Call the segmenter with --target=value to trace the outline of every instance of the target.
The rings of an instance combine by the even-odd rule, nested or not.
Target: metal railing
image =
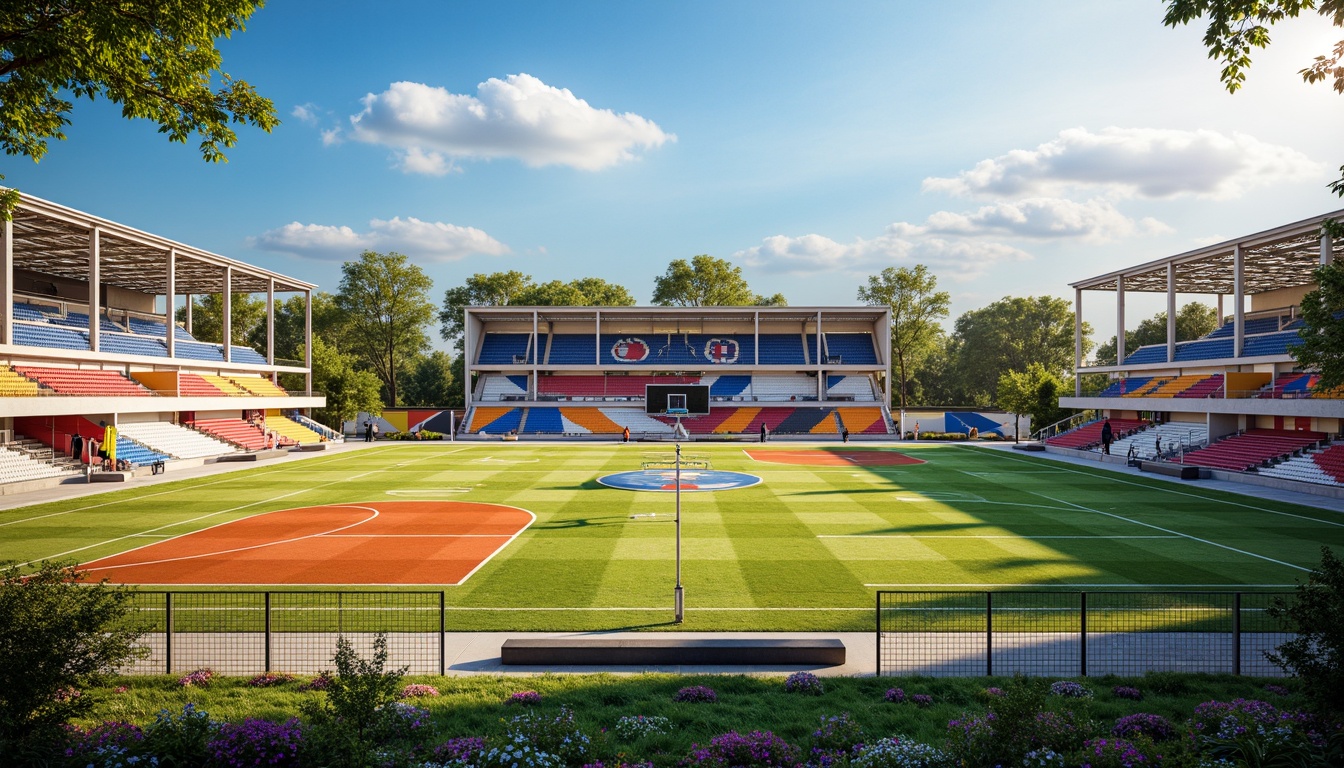
[[[908,592],[879,591],[876,597],[877,675],[979,676],[1020,674],[1035,676],[1139,675],[1151,671],[1168,671],[1279,676],[1284,672],[1266,659],[1265,654],[1294,636],[1266,614],[1272,600],[1292,593],[1242,592],[986,592],[980,591]]]
[[[176,674],[206,667],[225,675],[250,675],[273,671],[312,675],[331,668],[338,637],[345,636],[362,655],[369,656],[376,633],[386,633],[389,669],[406,665],[413,674],[444,674],[446,669],[444,592],[308,592],[135,592],[129,621],[142,632],[140,643],[146,654],[118,671],[123,674]]]

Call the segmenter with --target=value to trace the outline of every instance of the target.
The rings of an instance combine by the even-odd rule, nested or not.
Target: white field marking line
[[[509,537],[487,557],[479,563],[452,586],[460,586],[501,552],[505,550],[514,540],[529,528],[538,519],[532,511],[511,505],[493,504],[491,506],[498,506],[525,512],[531,517],[528,523]]]
[[[967,503],[1025,507],[1035,510],[1050,510],[1071,512],[1075,510],[1069,508],[1044,506],[1019,502],[1008,502],[992,501],[980,498],[971,499],[953,498],[928,498],[894,497],[898,501],[913,503],[929,502],[946,503]]]
[[[670,611],[672,606],[651,607],[491,607],[445,606],[443,610],[466,611],[512,612],[580,611],[595,612],[651,611]],[[688,610],[699,612],[830,612],[853,611],[872,612],[874,607],[843,607],[831,608],[809,607],[744,607],[740,608],[724,607],[701,607],[687,606]]]
[[[993,471],[979,472],[974,472],[962,470],[965,474],[969,474],[975,476],[1011,476],[1024,475],[1047,474],[1059,474],[1063,470],[1052,470],[1026,471],[1000,472]]]
[[[468,493],[472,489],[464,488],[452,488],[450,489],[398,490],[389,490],[385,491],[385,495],[408,496],[426,496],[449,495]]]
[[[491,463],[514,464],[539,463],[540,459],[499,459],[492,456],[488,456],[476,459],[472,459],[473,463]]]
[[[1284,588],[1298,586],[1294,584],[1160,584],[1117,583],[866,583],[862,586],[870,588],[924,588],[928,587],[949,588],[1018,588],[1023,587],[1068,589],[1081,587],[1096,588],[1116,588],[1120,587],[1140,589],[1147,588],[1233,588],[1237,589],[1254,588]]]
[[[214,481],[189,485],[157,492],[143,494],[129,499],[121,499],[59,512],[51,513],[0,523],[1,527],[84,511],[170,494],[188,490],[195,490],[213,485],[292,471],[295,467],[283,466],[254,474],[232,473],[227,477]],[[353,458],[358,454],[352,453],[340,456],[326,457],[326,461],[314,460],[324,465]],[[314,459],[305,464],[305,469],[311,469]]]
[[[191,560],[253,550],[325,536],[338,531],[347,530],[371,521],[380,515],[379,511],[371,508],[357,505],[338,505],[345,508],[361,509],[371,512],[371,516],[357,522],[328,531],[281,540],[223,550],[163,559],[97,567],[97,570],[109,570]]]
[[[507,538],[512,534],[346,534],[324,533],[315,535],[325,538],[423,538],[427,539],[440,538]]]
[[[1218,543],[1151,524],[1135,520],[1111,513],[1094,509],[1063,500],[1031,492],[1027,492],[1059,503],[1068,504],[1082,510],[1087,511],[1121,520],[1152,529],[1174,534],[1199,542],[1223,549],[1306,572],[1312,569],[1276,560],[1272,558]]]
[[[349,482],[370,475],[375,474],[384,470],[372,470],[363,473],[299,490],[232,508],[218,511],[190,519],[167,524],[141,532],[140,534],[149,534],[169,528],[180,526],[254,506],[275,501],[340,483]],[[54,555],[47,556],[42,559],[53,559],[131,538],[139,534],[130,534]],[[117,554],[125,554],[152,545],[147,544],[140,547],[136,547]],[[193,533],[226,524],[227,522],[189,532]],[[37,561],[30,561],[17,566],[22,568]],[[414,460],[419,461],[435,458],[437,455]],[[272,512],[284,510],[272,510]]]
[[[1149,485],[1126,480],[1121,477],[1114,477],[1081,470],[1070,467],[1061,467],[1054,471],[1072,473],[1171,494],[1185,496],[1202,500],[1273,514],[1296,518],[1338,527],[1344,527],[1344,523],[1287,512],[1259,507],[1251,505],[1178,490],[1160,485]],[[997,451],[959,446],[953,446],[957,449],[975,451],[980,454],[987,454],[1005,460],[1036,465],[1036,462],[1005,455]],[[1321,509],[1321,513],[1327,513],[1331,510]],[[1291,504],[1296,502],[1283,502]]]
[[[839,538],[910,539],[1012,539],[1035,540],[1068,539],[1099,539],[1103,540],[1122,539],[1177,539],[1182,537],[1175,535],[1054,535],[1032,536],[1002,535],[931,535],[909,534],[836,534],[834,535],[817,535],[816,538]]]

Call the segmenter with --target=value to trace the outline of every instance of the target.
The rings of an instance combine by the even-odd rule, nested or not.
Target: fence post
[[[1087,628],[1087,592],[1080,592],[1080,676],[1085,677],[1088,675],[1088,665],[1087,642],[1088,631]]]
[[[439,595],[439,676],[446,676],[446,619],[445,592],[441,591]]]
[[[992,592],[986,592],[986,676],[993,676],[993,643]]]
[[[172,597],[173,592],[165,592],[165,674],[171,675],[173,670],[172,661],[173,614]]]
[[[272,637],[271,596],[271,592],[268,591],[264,593],[264,641],[265,645],[264,658],[264,672],[270,672],[272,668],[272,654],[271,643]]]
[[[1241,603],[1242,593],[1238,592],[1234,593],[1232,638],[1233,662],[1233,675],[1241,675]]]
[[[875,622],[876,676],[881,678],[882,655],[881,651],[882,637],[882,616],[881,612],[882,592],[878,591],[876,594],[875,617]]]

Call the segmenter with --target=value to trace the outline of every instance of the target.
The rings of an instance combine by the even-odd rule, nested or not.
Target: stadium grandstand
[[[1301,301],[1314,288],[1313,271],[1340,258],[1344,245],[1324,233],[1323,222],[1344,219],[1343,210],[1073,283],[1075,291],[1075,353],[1079,375],[1073,397],[1061,397],[1060,406],[1082,410],[1081,417],[1041,432],[1048,449],[1100,453],[1101,420],[1109,417],[1116,440],[1110,451],[1114,461],[1133,454],[1138,458],[1203,467],[1218,477],[1322,492],[1319,487],[1344,488],[1344,454],[1338,441],[1344,428],[1344,389],[1321,391],[1316,373],[1300,369],[1290,352],[1301,340]],[[1089,364],[1082,359],[1082,316],[1085,291],[1114,294],[1117,332],[1117,365]],[[1166,294],[1167,342],[1126,350],[1126,296],[1134,291]],[[1200,339],[1176,341],[1177,297],[1214,299],[1222,323]]]
[[[72,447],[105,438],[104,423],[116,428],[117,457],[130,466],[198,462],[243,451],[321,441],[304,414],[326,401],[311,389],[311,362],[275,358],[275,295],[299,293],[310,299],[313,285],[24,194],[10,222],[0,222],[0,470],[0,485],[29,481],[58,482],[81,471],[90,462],[86,449],[72,456]],[[231,342],[231,297],[239,292],[266,296],[265,343],[261,350]],[[192,335],[192,297],[213,293],[223,295],[223,343],[204,342]],[[279,373],[301,374],[306,391],[288,392],[277,383]],[[174,309],[184,305],[184,323],[175,322]],[[304,339],[311,338],[310,312]]]
[[[681,419],[692,438],[706,439],[758,435],[763,425],[772,435],[841,436],[846,430],[852,437],[890,435],[893,431],[889,407],[889,310],[881,307],[565,307],[480,307],[466,309],[467,380],[464,436],[528,435],[547,436],[619,435],[628,427],[633,439],[671,438],[676,419],[645,414],[645,386],[652,384],[701,384],[709,386],[710,414]]]

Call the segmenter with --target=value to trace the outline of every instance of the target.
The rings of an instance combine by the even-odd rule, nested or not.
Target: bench
[[[501,649],[502,664],[543,666],[566,665],[792,665],[831,666],[844,665],[846,657],[845,647],[839,638],[801,639],[749,638],[745,639],[713,638],[691,639],[622,636],[608,638],[570,637],[507,639]]]
[[[1175,477],[1185,480],[1207,479],[1210,475],[1207,468],[1203,468],[1193,465],[1184,465],[1161,462],[1142,461],[1139,467],[1140,471]]]

